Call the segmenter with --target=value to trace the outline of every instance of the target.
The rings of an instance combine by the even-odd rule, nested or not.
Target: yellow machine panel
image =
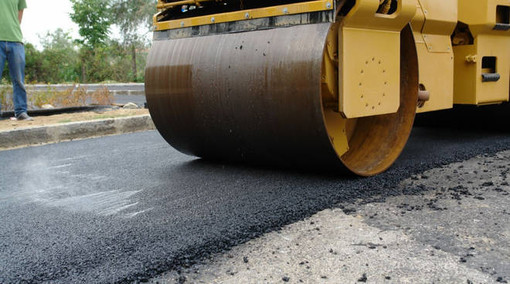
[[[453,32],[457,23],[457,0],[419,0],[416,14],[412,21],[412,25],[418,54],[420,81],[420,90],[427,93],[427,97],[418,103],[418,107],[417,112],[424,112],[445,109],[453,107],[454,56],[450,36]]]
[[[453,38],[455,61],[454,104],[491,104],[509,101],[510,55],[510,0],[488,0],[486,1],[459,1],[459,22]]]
[[[416,9],[416,4],[415,0],[398,1],[398,7],[392,15],[378,14],[380,0],[363,0],[357,2],[350,12],[343,20],[339,38],[340,57],[339,80],[339,104],[341,113],[347,118],[352,118],[394,113],[399,109],[400,61],[400,32],[413,16]]]

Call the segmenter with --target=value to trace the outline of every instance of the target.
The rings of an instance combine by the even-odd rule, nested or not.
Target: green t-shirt
[[[0,41],[22,42],[22,34],[18,18],[18,12],[26,8],[27,6],[25,0],[0,0]]]

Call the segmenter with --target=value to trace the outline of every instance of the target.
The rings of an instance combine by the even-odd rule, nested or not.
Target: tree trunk
[[[136,49],[135,44],[133,44],[131,45],[132,59],[132,65],[133,81],[136,81],[137,77],[137,71],[136,54]]]

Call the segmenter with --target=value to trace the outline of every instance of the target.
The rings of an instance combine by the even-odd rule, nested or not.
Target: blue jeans
[[[22,43],[14,42],[0,41],[0,77],[7,59],[11,79],[13,86],[13,93],[14,111],[16,116],[27,111],[27,96],[24,84],[25,74],[25,51]]]

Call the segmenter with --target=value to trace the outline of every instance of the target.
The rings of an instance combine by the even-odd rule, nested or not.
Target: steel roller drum
[[[148,106],[155,125],[163,137],[180,152],[204,158],[254,162],[273,165],[326,168],[336,170],[345,168],[332,146],[325,124],[321,100],[321,69],[326,39],[331,23],[320,23],[257,31],[155,41],[149,55],[146,70],[146,94]]]

